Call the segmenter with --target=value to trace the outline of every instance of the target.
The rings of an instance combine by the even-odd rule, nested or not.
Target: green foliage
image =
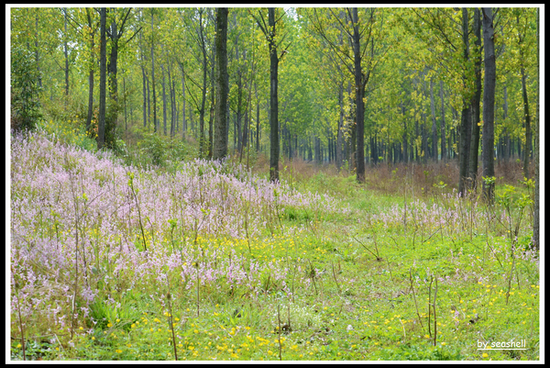
[[[142,131],[138,131],[142,138],[138,141],[137,146],[126,145],[121,139],[117,142],[118,147],[115,152],[128,163],[144,167],[148,165],[153,165],[169,169],[177,169],[179,162],[189,160],[197,156],[197,147],[191,143],[177,138],[170,138],[157,133]]]
[[[54,138],[54,141],[58,141],[68,145],[73,145],[89,151],[94,152],[97,150],[97,144],[95,140],[91,138],[86,133],[85,128],[78,116],[74,119],[60,120],[53,119],[49,120],[42,120],[37,124],[37,128],[43,130]]]
[[[33,130],[42,117],[39,96],[41,89],[38,82],[41,77],[33,57],[30,51],[22,47],[13,47],[11,51],[11,125],[12,129],[16,129]]]

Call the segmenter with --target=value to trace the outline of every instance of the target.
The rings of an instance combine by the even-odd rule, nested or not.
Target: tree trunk
[[[432,157],[435,162],[439,161],[438,160],[438,145],[437,139],[438,141],[437,128],[435,110],[435,103],[433,89],[433,79],[430,79],[430,100],[432,119]]]
[[[67,25],[67,8],[64,8],[64,36],[63,34],[64,41],[64,45],[65,67],[65,95],[68,96],[69,94],[69,65],[68,48],[68,44],[67,40],[68,36]],[[67,101],[64,102],[67,103]]]
[[[524,109],[525,127],[526,144],[525,144],[523,160],[523,176],[528,179],[530,177],[529,172],[529,163],[532,147],[532,137],[529,108],[526,81],[526,76],[524,67],[521,68],[522,89],[523,105]]]
[[[343,106],[344,102],[343,87],[343,81],[341,81],[339,85],[339,93],[338,97],[339,109],[339,116],[337,133],[336,146],[336,165],[339,172],[341,168],[343,163],[342,151],[343,139],[344,110]]]
[[[164,66],[165,65],[161,64],[162,80],[162,89],[163,109],[163,133],[166,137],[167,131],[167,119],[166,102],[165,81],[165,75]]]
[[[540,188],[539,184],[540,180],[539,165],[540,143],[540,132],[539,105],[539,101],[537,98],[536,109],[536,118],[534,123],[535,135],[534,159],[535,169],[535,195],[533,215],[533,243],[534,247],[538,252],[540,249],[540,217],[539,219],[540,211]],[[536,25],[537,45],[540,45],[539,33],[540,11],[537,11],[537,21]],[[536,51],[537,59],[537,65],[540,65],[539,60],[540,46],[538,46]],[[540,70],[538,70],[538,75],[540,75]]]
[[[94,54],[93,49],[95,44],[94,41],[94,37],[95,31],[93,30],[93,26],[91,18],[90,9],[86,8],[87,17],[88,25],[92,31],[91,35],[90,44],[90,57],[91,57],[88,81],[89,85],[88,108],[88,113],[86,123],[86,134],[91,137],[91,123],[93,116],[93,104],[94,98],[93,100],[94,78]]]
[[[201,49],[203,57],[202,64],[203,77],[202,92],[201,106],[199,112],[199,153],[200,157],[203,157],[205,153],[205,133],[204,129],[205,117],[206,91],[207,93],[207,78],[208,74],[207,65],[207,58],[206,43],[204,37],[203,22],[202,17],[202,13],[200,13],[199,33],[201,44]]]
[[[494,178],[494,110],[495,96],[496,74],[496,63],[494,49],[493,13],[491,8],[483,8],[483,31],[484,43],[485,71],[483,101],[483,150],[482,154],[483,168],[482,178]],[[486,198],[492,203],[494,194],[494,181],[484,180],[483,187],[483,192]]]
[[[468,181],[469,154],[470,152],[471,128],[471,101],[465,97],[463,97],[463,104],[459,136],[459,182],[458,191],[461,196],[465,197],[467,188],[469,188]],[[467,64],[469,57],[468,20],[468,12],[467,8],[462,8],[462,33],[464,52],[464,64]],[[464,72],[463,79],[464,84],[468,83],[466,72]]]
[[[152,73],[152,87],[153,97],[152,95],[153,103],[153,116],[154,132],[156,133],[158,129],[157,113],[156,106],[156,97],[155,78],[154,55],[154,10],[155,9],[151,8],[151,32],[152,30],[151,39],[151,51]]]
[[[360,37],[359,28],[358,11],[357,7],[352,9],[353,39],[354,61],[356,104],[356,139],[357,143],[356,152],[356,170],[357,180],[360,184],[365,182],[365,171],[364,148],[364,103],[365,81],[363,77],[361,62]]]
[[[402,137],[403,149],[403,156],[402,161],[405,163],[409,162],[408,161],[408,141],[407,134],[408,136],[407,129],[407,125],[406,110],[404,105],[401,101],[401,110],[403,117],[403,133]]]
[[[117,70],[118,48],[119,35],[118,33],[116,20],[113,20],[113,22],[111,25],[111,50],[109,62],[108,66],[109,82],[110,86],[109,90],[111,98],[116,102],[118,101],[118,93]]]
[[[143,87],[143,126],[146,127],[147,125],[147,87],[146,89],[147,84],[146,77],[145,68],[142,64],[141,69],[142,69]]]
[[[268,8],[268,24],[271,34],[269,38],[270,64],[270,145],[270,181],[275,182],[279,181],[279,135],[278,112],[278,65],[279,61],[274,37],[276,33],[275,26],[275,8]]]
[[[98,149],[102,149],[105,142],[105,120],[106,98],[106,8],[101,8],[100,13],[100,91],[98,131]]]
[[[43,87],[42,80],[42,75],[40,67],[40,60],[38,36],[39,24],[39,17],[37,12],[35,15],[35,48],[34,53],[35,51],[36,66],[38,73],[38,85],[41,89]],[[92,48],[93,46],[93,38],[92,39]],[[91,21],[90,24],[90,28],[92,29],[91,25]],[[93,37],[93,33],[92,32],[92,37]]]
[[[170,123],[170,137],[173,138],[175,134],[176,124],[176,117],[177,111],[175,95],[175,83],[172,77],[172,73],[171,62],[169,62],[167,66],[168,80],[169,85],[170,103],[171,108]]]
[[[179,65],[181,69],[182,73],[182,141],[185,141],[186,132],[187,128],[186,115],[186,97],[185,82],[185,78],[184,65],[182,61]]]
[[[256,81],[255,83],[255,87],[256,107],[256,152],[260,152],[260,104],[258,96],[257,85]]]
[[[444,162],[447,158],[446,139],[445,111],[444,104],[444,99],[443,82],[444,81],[440,80],[440,89],[441,111],[441,158]]]
[[[472,128],[472,132],[469,161],[469,177],[471,181],[470,184],[473,190],[477,184],[477,179],[480,133],[480,111],[481,89],[481,18],[479,8],[474,8],[474,30],[476,50],[474,55],[475,83],[475,89],[471,104],[472,120],[471,124]]]

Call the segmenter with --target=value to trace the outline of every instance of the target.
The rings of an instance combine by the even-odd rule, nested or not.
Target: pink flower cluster
[[[10,242],[12,313],[20,307],[22,315],[28,316],[37,311],[62,327],[70,319],[69,313],[86,314],[88,305],[100,294],[104,296],[112,286],[134,288],[153,282],[165,285],[167,274],[174,275],[189,288],[197,281],[222,289],[232,284],[244,285],[254,291],[261,286],[261,273],[268,267],[275,281],[286,277],[286,268],[277,262],[263,263],[248,259],[234,250],[224,251],[213,246],[202,248],[206,238],[214,245],[218,239],[249,239],[267,234],[266,226],[275,224],[286,207],[307,208],[309,212],[322,211],[347,212],[335,199],[312,193],[299,193],[280,183],[275,184],[252,175],[241,166],[231,167],[230,163],[199,160],[182,163],[181,169],[174,174],[125,166],[109,152],[93,153],[73,147],[55,143],[43,133],[12,136],[11,149],[11,203]],[[82,309],[73,308],[75,297]]]

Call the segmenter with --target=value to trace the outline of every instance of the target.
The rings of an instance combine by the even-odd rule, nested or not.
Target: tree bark
[[[494,178],[494,109],[495,97],[496,75],[496,63],[494,49],[493,13],[491,8],[483,8],[483,28],[484,46],[485,68],[484,88],[483,97],[483,150],[482,154],[483,168],[482,178]],[[490,181],[484,180],[483,187],[483,192],[486,198],[492,203],[494,194],[494,181]]]
[[[476,53],[474,56],[475,82],[475,89],[471,104],[472,118],[471,127],[472,125],[472,133],[470,149],[469,164],[469,172],[470,184],[473,190],[477,184],[477,179],[480,133],[480,111],[481,89],[481,18],[479,8],[474,8],[474,33],[476,38],[475,42],[476,48]]]
[[[166,104],[167,106],[166,98],[165,77],[165,71],[164,64],[161,64],[162,80],[162,89],[163,109],[163,133],[166,137],[167,133],[167,115]]]
[[[352,9],[353,37],[354,63],[356,102],[356,170],[357,180],[360,184],[365,182],[365,171],[364,148],[364,103],[365,81],[362,71],[361,60],[360,39],[359,26],[358,11],[357,7]]]
[[[151,84],[152,82],[152,87],[153,97],[152,95],[153,103],[153,116],[154,132],[156,133],[158,129],[157,113],[156,104],[156,96],[155,79],[155,75],[154,52],[154,10],[155,9],[151,8],[151,48],[152,76],[151,74],[152,79]]]
[[[68,44],[67,40],[68,36],[67,25],[68,24],[67,19],[67,8],[64,8],[64,36],[63,34],[64,41],[63,45],[64,45],[65,67],[65,95],[68,96],[69,94],[69,65],[68,48]]]
[[[447,158],[446,139],[446,129],[445,116],[444,99],[443,82],[444,81],[440,80],[440,89],[441,111],[441,158],[444,162]]]
[[[98,149],[102,149],[104,145],[105,141],[105,121],[106,99],[106,8],[101,8],[100,13],[100,93],[99,110],[98,133]]]
[[[182,141],[185,141],[186,133],[187,129],[186,114],[186,101],[185,80],[185,75],[184,66],[183,62],[180,62],[179,65],[182,72]]]
[[[471,133],[471,101],[465,97],[463,97],[463,104],[459,136],[459,184],[458,191],[460,195],[464,197],[469,186],[468,183],[468,173]],[[468,19],[468,11],[466,8],[462,8],[462,33],[464,52],[464,64],[468,64],[469,56]],[[464,84],[468,84],[467,76],[465,70],[463,77]]]
[[[275,41],[276,28],[275,17],[275,8],[268,8],[268,23],[270,35],[268,38],[270,55],[270,145],[270,182],[279,182],[279,134],[278,111],[278,65],[279,61]]]
[[[343,142],[343,134],[344,114],[344,110],[343,103],[344,105],[343,84],[343,80],[339,84],[339,92],[338,96],[339,110],[339,116],[337,133],[336,144],[336,165],[339,172],[343,164],[342,150]]]
[[[533,243],[534,247],[537,251],[540,250],[540,184],[539,162],[540,148],[540,132],[539,105],[539,101],[537,98],[536,109],[536,118],[534,123],[535,135],[534,159],[535,161],[535,195],[533,215],[534,219],[533,224]],[[536,30],[537,40],[536,44],[538,45],[536,52],[537,58],[537,65],[540,65],[539,56],[540,50],[539,52],[540,44],[539,33],[540,11],[537,11],[537,17]],[[540,74],[540,69],[537,74]]]
[[[95,29],[94,31],[91,18],[90,9],[86,8],[87,17],[88,25],[92,31],[91,30],[90,51],[91,49],[90,56],[91,57],[88,81],[89,85],[88,108],[88,113],[86,123],[86,131],[87,135],[91,136],[91,123],[93,116],[93,100],[94,78],[94,54],[93,50],[94,46],[94,39]]]
[[[435,103],[433,89],[433,78],[431,78],[430,81],[430,100],[432,119],[432,157],[435,162],[439,161],[438,160],[438,141],[437,128],[435,110]]]
[[[529,111],[529,105],[527,92],[526,79],[525,69],[523,66],[521,69],[522,89],[523,105],[524,109],[525,127],[526,144],[525,145],[523,159],[523,174],[524,178],[528,179],[530,177],[529,172],[529,165],[530,157],[532,149],[532,142],[531,119]]]

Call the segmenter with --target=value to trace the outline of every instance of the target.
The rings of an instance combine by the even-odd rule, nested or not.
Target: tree
[[[155,69],[154,46],[155,46],[154,37],[154,8],[151,8],[151,65],[152,63],[151,70],[152,79],[153,103],[153,118],[154,132],[156,133],[158,129],[157,111],[156,106],[156,98],[155,75]]]
[[[88,112],[86,122],[86,130],[87,134],[91,135],[91,126],[93,114],[94,104],[94,97],[93,93],[94,89],[94,69],[95,65],[94,52],[95,40],[94,40],[96,29],[92,20],[92,14],[90,8],[86,8],[87,28],[87,33],[89,34],[90,50],[89,74],[88,81],[89,88],[88,99]]]
[[[494,177],[494,114],[495,96],[496,74],[496,66],[494,40],[493,13],[491,8],[483,8],[483,22],[484,56],[485,72],[483,96],[483,149],[482,153],[483,169],[482,177],[488,179]],[[494,194],[494,180],[484,180],[483,189],[484,194],[487,200],[492,202]]]
[[[99,106],[98,129],[98,149],[102,149],[105,143],[105,123],[106,101],[106,8],[101,8],[100,11],[100,97]]]
[[[471,189],[475,188],[477,184],[478,160],[480,134],[480,110],[481,88],[481,23],[480,10],[476,7],[474,10],[473,29],[475,38],[472,53],[472,58],[474,62],[474,72],[475,74],[474,91],[472,95],[471,106],[471,120],[472,131],[469,158],[469,172],[468,176]]]
[[[227,156],[228,145],[227,128],[227,101],[229,88],[228,84],[227,59],[227,40],[228,12],[228,8],[218,8],[216,15],[217,28],[216,39],[217,68],[216,79],[216,102],[214,136],[213,159],[221,159]]]
[[[316,10],[310,15],[312,26],[315,32],[329,47],[346,67],[351,75],[353,75],[354,85],[353,92],[355,105],[354,118],[354,127],[352,131],[352,147],[355,143],[355,162],[357,181],[361,183],[365,180],[364,135],[364,117],[365,107],[364,100],[366,87],[377,65],[383,58],[388,49],[380,50],[380,46],[385,47],[379,41],[382,37],[382,31],[381,24],[376,24],[376,17],[381,11],[375,8],[362,9],[361,19],[357,8],[347,8],[341,13],[329,8],[324,14]],[[340,43],[332,31],[335,27],[339,29],[346,35],[348,43]]]
[[[279,57],[278,52],[278,48],[284,39],[286,34],[281,37],[277,37],[277,25],[281,23],[284,12],[277,19],[275,18],[276,8],[268,8],[268,23],[266,23],[262,12],[259,12],[258,17],[251,13],[264,35],[268,43],[269,54],[270,58],[270,150],[270,181],[275,182],[279,181],[279,130],[278,111],[279,107],[278,96],[278,70],[279,62],[286,52],[290,45],[284,48]]]

